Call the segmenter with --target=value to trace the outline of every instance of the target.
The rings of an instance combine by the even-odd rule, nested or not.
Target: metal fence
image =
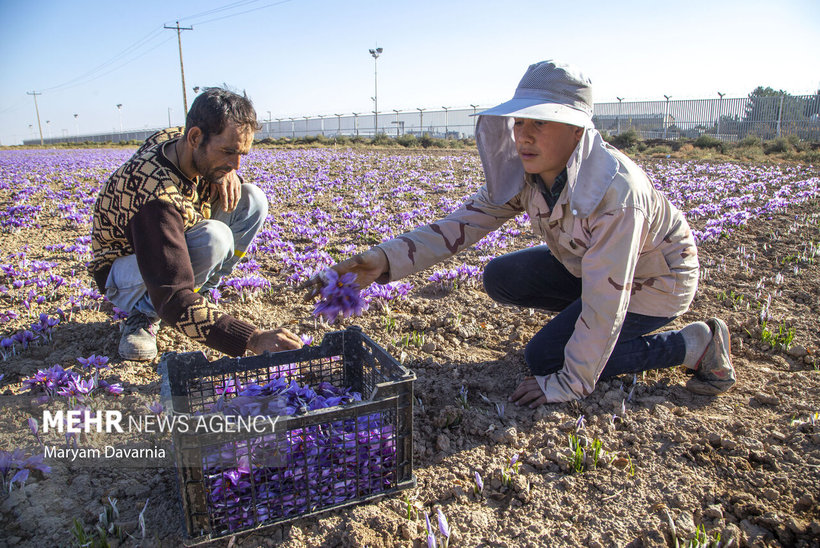
[[[301,137],[323,135],[328,137],[345,136],[354,136],[371,137],[381,133],[391,136],[413,135],[419,137],[426,134],[438,138],[465,138],[474,136],[476,118],[472,114],[479,111],[477,107],[468,109],[431,110],[418,108],[413,111],[397,111],[379,112],[378,117],[371,113],[339,114],[330,116],[274,118],[269,120],[261,121],[262,129],[256,134],[257,139],[275,139],[288,138],[295,139]]]
[[[820,141],[820,93],[813,95],[782,95],[767,97],[728,98],[620,102],[595,104],[593,122],[600,131],[615,135],[634,129],[642,139],[665,139],[696,138],[702,135],[708,135],[724,141],[736,142],[746,137],[755,137],[765,140],[794,135],[804,141]],[[321,135],[330,138],[345,136],[373,137],[377,134],[399,137],[409,135],[456,139],[474,137],[476,118],[474,114],[485,108],[476,106],[471,108],[429,109],[418,108],[414,110],[379,112],[377,116],[372,113],[358,113],[276,118],[260,121],[261,129],[256,135],[257,140],[286,138],[295,139]],[[45,144],[70,142],[141,141],[159,128],[142,130],[44,139]],[[28,139],[23,144],[39,144],[39,139]]]
[[[811,141],[820,141],[820,94],[801,96],[784,95],[767,97],[706,99],[603,103],[595,105],[593,121],[599,130],[616,135],[634,128],[644,139],[665,139],[696,138],[705,134],[722,140],[735,142],[747,137],[755,137],[765,140],[794,135],[802,140]]]

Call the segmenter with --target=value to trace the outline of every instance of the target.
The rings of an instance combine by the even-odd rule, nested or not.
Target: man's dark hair
[[[245,93],[241,95],[220,87],[209,87],[196,97],[187,114],[185,135],[193,127],[199,127],[203,134],[202,145],[206,144],[211,136],[220,134],[229,122],[234,122],[241,126],[250,127],[254,132],[260,129],[257,119],[257,115],[252,103]]]

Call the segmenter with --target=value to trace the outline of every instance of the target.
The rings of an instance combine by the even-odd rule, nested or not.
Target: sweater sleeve
[[[231,356],[241,356],[246,350],[251,335],[256,328],[251,324],[223,313],[213,304],[194,291],[194,275],[185,237],[183,218],[173,205],[162,200],[154,199],[144,204],[129,222],[126,228],[126,235],[136,254],[138,266],[152,303],[160,317],[190,338]]]

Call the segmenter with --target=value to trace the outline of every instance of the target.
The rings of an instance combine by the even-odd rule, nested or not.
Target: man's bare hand
[[[360,289],[366,288],[388,271],[389,263],[386,254],[379,247],[374,247],[330,267],[341,276],[349,272],[356,273],[356,283]],[[325,284],[325,282],[320,275],[316,275],[298,287],[297,290],[307,290],[305,301],[314,298]]]
[[[258,329],[252,334],[248,343],[248,349],[255,354],[260,354],[266,351],[276,352],[284,350],[289,350],[302,348],[303,344],[300,338],[287,329],[283,328],[265,331]]]
[[[509,399],[510,402],[514,402],[517,406],[526,405],[533,409],[546,403],[546,397],[534,376],[528,376],[520,383]]]
[[[230,171],[217,183],[211,183],[210,190],[212,196],[218,195],[218,201],[221,202],[223,210],[227,212],[233,211],[238,204],[241,192],[241,181],[236,171]]]

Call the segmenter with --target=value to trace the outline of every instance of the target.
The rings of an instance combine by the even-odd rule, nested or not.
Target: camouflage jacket
[[[655,317],[675,317],[687,311],[696,291],[699,268],[694,238],[683,214],[655,189],[643,170],[614,148],[606,147],[618,163],[618,170],[612,182],[582,181],[566,186],[551,213],[537,186],[530,179],[519,194],[500,207],[491,203],[485,184],[459,208],[445,218],[379,245],[385,252],[390,263],[389,280],[395,280],[422,270],[472,245],[488,233],[523,211],[528,212],[533,232],[544,240],[555,257],[574,275],[582,279],[582,310],[573,334],[566,346],[564,368],[554,374],[537,378],[549,402],[569,401],[590,395],[617,341],[627,311]],[[572,189],[602,197],[582,219],[570,207]]]

